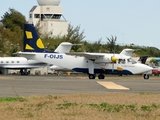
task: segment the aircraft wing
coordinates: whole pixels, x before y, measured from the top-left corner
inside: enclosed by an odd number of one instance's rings
[[[21,52],[17,52],[13,54],[17,54],[21,56],[22,54],[22,56],[25,55],[30,55],[31,56],[32,55],[33,56],[37,54],[34,52],[23,52],[19,51]]]
[[[81,56],[85,57],[89,59],[93,59],[91,60],[104,57],[104,54],[99,54],[101,53],[96,54],[98,53],[94,53],[80,52],[76,52],[72,53],[65,53],[68,55],[77,56]]]
[[[26,69],[38,68],[43,67],[48,65],[45,63],[42,64],[28,65],[17,65],[19,66],[15,65],[5,65],[0,67],[0,68],[11,69],[23,69],[21,68]]]

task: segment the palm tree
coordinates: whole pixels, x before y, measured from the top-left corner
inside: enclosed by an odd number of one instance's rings
[[[107,38],[108,42],[107,41],[107,46],[109,50],[110,54],[111,53],[117,52],[115,51],[116,49],[116,43],[117,37],[115,36],[116,37],[111,36],[111,38]]]

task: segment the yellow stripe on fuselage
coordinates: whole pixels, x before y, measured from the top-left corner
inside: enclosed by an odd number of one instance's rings
[[[123,68],[119,67],[117,67],[118,72],[119,71],[123,71]]]

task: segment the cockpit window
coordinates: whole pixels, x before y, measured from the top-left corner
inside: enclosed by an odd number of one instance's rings
[[[133,64],[137,63],[133,58],[129,58],[128,60],[127,58],[128,63],[132,63]]]

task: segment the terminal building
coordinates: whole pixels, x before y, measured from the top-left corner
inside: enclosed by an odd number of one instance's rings
[[[28,22],[35,25],[39,24],[41,29],[40,29],[42,34],[48,35],[48,37],[59,37],[63,36],[67,34],[68,27],[68,23],[64,17],[62,13],[62,8],[63,7],[59,6],[60,2],[60,0],[37,0],[38,6],[33,6],[32,8],[29,12],[29,18]]]

